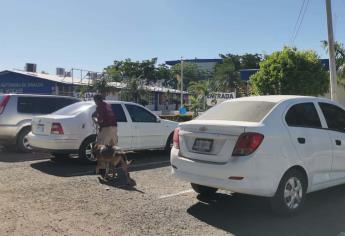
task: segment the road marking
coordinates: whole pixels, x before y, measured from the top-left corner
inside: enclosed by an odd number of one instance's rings
[[[161,196],[157,199],[163,199],[171,197],[175,197],[176,196],[181,195],[192,192],[194,191],[191,189],[187,189],[189,190],[185,190],[177,193],[164,195]]]

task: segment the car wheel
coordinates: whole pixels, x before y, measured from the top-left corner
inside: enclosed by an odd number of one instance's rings
[[[299,171],[295,169],[292,169],[285,174],[281,180],[276,193],[274,197],[271,198],[271,205],[273,212],[279,215],[284,216],[289,216],[295,214],[300,211],[304,204],[306,192],[307,185],[307,181],[304,175]]]
[[[70,156],[69,154],[55,153],[51,153],[51,156],[53,157],[49,158],[53,161],[55,161],[69,158]]]
[[[81,145],[79,151],[79,158],[83,161],[87,163],[96,163],[96,160],[92,153],[92,148],[96,140],[96,137],[90,137],[85,140],[84,141]]]
[[[174,133],[170,134],[167,140],[166,145],[164,151],[165,153],[170,154],[171,149],[173,146],[173,134]]]
[[[22,152],[30,152],[32,149],[29,144],[28,137],[27,137],[31,130],[31,128],[30,127],[26,127],[21,130],[17,137],[17,145],[16,145],[18,150]]]
[[[193,183],[191,183],[191,185],[194,191],[200,194],[201,195],[211,195],[215,193],[218,189],[216,188],[205,186]]]

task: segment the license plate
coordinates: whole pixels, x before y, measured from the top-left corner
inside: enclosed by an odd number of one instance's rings
[[[44,124],[38,124],[36,130],[38,132],[43,133],[44,131]]]
[[[210,152],[212,148],[213,142],[213,140],[207,139],[196,139],[194,143],[192,148],[194,151],[205,152]]]

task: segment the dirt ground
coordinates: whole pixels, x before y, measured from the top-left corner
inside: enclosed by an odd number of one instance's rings
[[[131,208],[140,207],[141,199],[150,198],[149,194],[143,194],[148,190],[141,188],[122,189],[115,186],[109,186],[98,179],[94,173],[94,166],[85,165],[73,160],[61,160],[56,162],[41,160],[45,156],[41,154],[20,154],[19,159],[17,154],[1,152],[1,159],[6,161],[0,162],[0,235],[108,235],[137,234],[134,229],[131,233],[126,226],[134,223],[131,218]],[[133,177],[136,178],[136,173],[132,173]],[[30,161],[25,161],[26,156]],[[137,180],[139,186],[141,181]],[[35,159],[40,161],[31,161]]]
[[[120,187],[122,181],[108,182],[101,181],[94,173],[95,166],[82,164],[75,160],[63,159],[52,162],[47,154],[24,154],[0,152],[0,235],[144,235],[262,235],[266,236],[317,235],[344,235],[345,229],[345,186],[339,186],[308,195],[305,207],[299,215],[289,218],[280,218],[272,215],[267,199],[250,196],[236,195],[220,190],[213,198],[205,199],[199,196],[192,191],[189,184],[178,180],[171,176],[168,156],[161,153],[151,152],[130,155],[129,158],[135,160],[130,173],[137,183],[136,188],[124,188]]]

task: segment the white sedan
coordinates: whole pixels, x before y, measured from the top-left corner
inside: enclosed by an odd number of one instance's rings
[[[92,120],[92,114],[95,110],[96,106],[94,102],[78,102],[49,115],[39,116],[34,117],[32,121],[32,132],[27,135],[31,148],[45,150],[51,152],[55,157],[66,156],[70,154],[78,154],[80,158],[86,161],[95,161],[91,151],[92,144],[95,140],[96,136],[96,127]],[[172,143],[172,134],[178,123],[171,121],[161,119],[144,107],[134,103],[117,101],[105,101],[110,104],[115,113],[118,124],[118,131],[119,141],[118,146],[125,150],[163,149],[170,150]]]
[[[179,125],[174,134],[171,156],[172,172],[175,176],[191,183],[194,190],[201,194],[213,194],[219,189],[229,190],[235,192],[260,196],[270,197],[272,209],[277,213],[290,216],[300,210],[303,205],[306,193],[345,183],[345,109],[331,100],[313,97],[295,96],[259,96],[235,99],[224,102],[209,110],[194,120]]]

